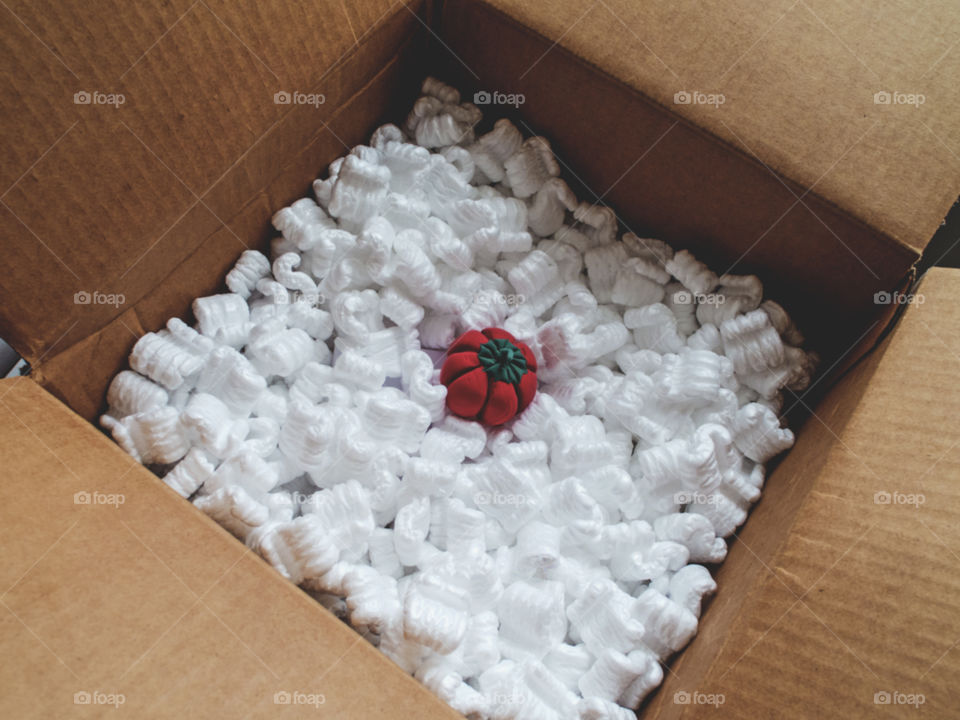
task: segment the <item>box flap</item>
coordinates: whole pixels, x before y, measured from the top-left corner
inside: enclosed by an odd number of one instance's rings
[[[660,237],[678,248],[688,248],[719,273],[755,274],[762,278],[768,295],[786,307],[828,366],[839,358],[856,358],[870,339],[852,345],[885,323],[890,307],[876,301],[877,293],[904,287],[919,256],[916,250],[874,229],[831,201],[789,179],[630,86],[486,2],[474,1],[445,4],[442,17],[443,42],[435,66],[446,68],[453,83],[490,94],[479,101],[501,99],[484,107],[493,118],[508,112],[526,133],[541,133],[550,141],[565,177],[584,202],[613,207],[626,227],[642,237]],[[516,112],[508,103],[511,96],[524,98]],[[584,21],[603,8],[599,5],[585,15]]]
[[[331,1],[311,3],[240,3],[179,1],[145,9],[135,4],[83,4],[50,12],[16,3],[2,14],[7,60],[2,96],[8,112],[3,127],[5,155],[0,183],[0,240],[7,261],[1,283],[0,334],[31,363],[70,346],[110,323],[161,283],[176,282],[173,271],[205,241],[223,229],[235,255],[260,240],[269,223],[270,211],[258,218],[258,236],[233,225],[235,215],[259,195],[288,159],[326,131],[326,124],[393,58],[423,21],[414,14],[430,7],[425,1],[401,6],[384,0],[344,3]],[[293,196],[269,198],[272,209],[308,192],[310,178],[304,178]]]
[[[887,236],[920,251],[960,192],[960,55],[955,30],[960,21],[960,5],[953,2],[924,3],[922,7],[907,4],[839,3],[826,0],[782,0],[748,8],[736,3],[601,1],[589,4],[559,0],[531,3],[520,0],[484,0],[687,120]],[[515,80],[547,82],[550,69],[536,56]]]
[[[931,269],[897,327],[876,351],[854,369],[814,409],[795,446],[767,481],[764,497],[752,513],[717,575],[718,593],[704,615],[701,633],[678,659],[650,706],[657,718],[715,717],[713,706],[684,704],[685,694],[724,695],[723,717],[872,717],[887,703],[903,714],[921,701],[925,717],[952,717],[960,700],[955,681],[960,669],[960,529],[956,509],[960,491],[960,431],[955,420],[960,414],[960,341],[956,331],[960,318],[955,300],[960,290],[960,270]]]
[[[34,378],[81,416],[93,421],[103,409],[106,389],[113,376],[126,366],[131,348],[143,333],[161,328],[171,316],[189,318],[193,298],[225,291],[224,278],[242,250],[238,237],[252,247],[267,251],[269,239],[276,234],[269,221],[276,209],[311,193],[310,184],[319,170],[352,146],[365,142],[382,119],[399,116],[415,94],[423,74],[416,67],[422,57],[416,35],[410,36],[395,56],[380,60],[383,64],[371,79],[318,126],[312,118],[286,117],[250,152],[249,161],[257,167],[270,166],[271,174],[250,200],[209,236],[195,238],[196,247],[171,270],[168,276],[134,302],[120,306],[121,314],[66,348],[56,343],[33,367]],[[329,74],[335,80],[364,70],[357,64],[371,59],[359,52]],[[409,29],[405,22],[418,22],[406,12],[395,25],[384,27],[385,32],[402,33]],[[176,229],[186,234],[203,231],[183,219]],[[254,177],[255,170],[244,170],[244,177]]]
[[[0,717],[37,718],[107,715],[120,700],[124,716],[160,718],[209,717],[343,717],[358,718],[411,717],[454,720],[459,716],[306,594],[280,577],[272,568],[28,378],[0,381],[0,455],[4,460],[5,478],[0,487],[0,542],[5,554],[0,581]]]

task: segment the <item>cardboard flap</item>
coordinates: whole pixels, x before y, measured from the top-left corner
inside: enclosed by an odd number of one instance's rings
[[[248,246],[256,246],[269,223],[269,211],[258,219],[257,233],[232,224],[235,215],[261,193],[289,159],[320,134],[342,106],[372,79],[421,25],[427,2],[398,5],[382,0],[346,3],[327,0],[312,3],[176,2],[145,10],[136,4],[83,4],[54,13],[17,5],[0,16],[9,57],[3,96],[6,109],[0,228],[6,264],[1,282],[0,334],[31,363],[70,346],[108,324],[163,282],[177,282],[170,274],[208,238],[225,228],[235,256]],[[294,195],[267,203],[274,209],[309,190],[306,178]]]
[[[860,349],[851,347],[870,328],[883,325],[890,307],[876,302],[876,294],[899,288],[909,281],[918,251],[868,226],[842,207],[771,169],[585,59],[521,23],[522,11],[511,6],[509,16],[492,3],[472,1],[445,4],[441,24],[445,45],[437,50],[454,83],[487,94],[476,97],[493,118],[509,112],[525,133],[544,135],[550,142],[565,177],[584,203],[612,207],[626,227],[642,237],[660,237],[678,248],[688,248],[719,274],[757,274],[763,281],[767,295],[785,306],[828,366],[840,357],[856,357]],[[622,32],[596,39],[598,46],[625,42]],[[583,22],[604,9],[601,4],[586,12]],[[517,109],[508,104],[511,98],[524,98]]]
[[[171,316],[189,319],[192,299],[225,291],[224,278],[244,247],[237,239],[242,237],[248,246],[268,252],[269,239],[276,234],[269,221],[276,210],[312,192],[310,185],[320,169],[351,147],[366,142],[374,128],[385,118],[402,116],[421,81],[420,63],[422,43],[418,33],[410,34],[410,23],[424,30],[411,13],[402,13],[382,28],[384,45],[390,48],[394,39],[405,38],[398,53],[387,57],[384,48],[354,54],[329,74],[331,82],[363,73],[370,67],[379,67],[371,79],[318,126],[313,116],[287,116],[259,143],[238,167],[244,170],[241,178],[270,178],[224,225],[211,227],[192,224],[184,217],[173,232],[186,239],[184,244],[192,248],[159,283],[136,300],[120,307],[121,314],[67,347],[63,341],[53,345],[33,368],[34,378],[81,416],[93,421],[102,410],[106,388],[114,375],[126,366],[130,351],[141,334],[162,328]]]
[[[0,542],[5,554],[0,602],[0,716],[12,718],[72,717],[79,712],[111,714],[117,702],[124,716],[160,718],[209,717],[342,717],[359,718],[410,717],[455,720],[458,715],[305,593],[281,578],[272,568],[28,378],[0,381],[0,451],[6,474],[0,486]]]
[[[638,3],[627,0],[607,0],[589,5],[565,0],[532,3],[521,0],[482,0],[675,113],[884,235],[917,250],[924,248],[960,191],[960,60],[955,30],[960,21],[960,4],[948,2],[928,3],[919,8],[902,4],[854,4],[815,0],[781,0],[749,8],[737,3],[666,2]],[[501,92],[514,92],[513,83],[551,83],[551,69],[544,55],[532,57]],[[575,102],[578,88],[570,86],[571,101]]]
[[[960,671],[960,625],[960,531],[953,511],[960,496],[960,431],[955,420],[960,414],[960,341],[956,332],[960,319],[955,300],[960,290],[960,270],[934,269],[925,277],[896,329],[874,353],[847,375],[816,408],[794,447],[768,480],[764,496],[737,537],[717,575],[718,593],[703,616],[702,631],[676,663],[650,705],[657,718],[715,717],[714,706],[684,703],[685,694],[724,695],[723,717],[872,717],[887,703],[902,713],[918,704],[930,717],[951,717],[960,701],[955,679]]]

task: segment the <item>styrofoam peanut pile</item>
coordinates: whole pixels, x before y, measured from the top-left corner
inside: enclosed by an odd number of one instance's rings
[[[138,340],[126,370],[111,383],[103,424],[132,456],[156,467],[166,483],[256,550],[284,576],[304,587],[452,706],[472,718],[625,718],[662,679],[662,663],[696,633],[702,598],[716,587],[704,565],[725,559],[726,542],[760,495],[766,461],[792,444],[794,436],[778,422],[781,388],[802,389],[809,381],[814,361],[783,309],[763,296],[756,276],[717,276],[687,252],[628,233],[619,238],[612,211],[578,201],[563,180],[546,139],[527,138],[504,119],[479,138],[473,134],[481,113],[446,85],[428,79],[404,129],[386,124],[314,183],[316,201],[307,197],[276,213],[272,261],[256,251],[245,251],[227,278],[228,293],[195,300],[196,330],[178,319]],[[461,332],[500,326],[534,349],[540,386],[533,403],[516,419],[494,430],[449,414],[438,378],[444,351]]]

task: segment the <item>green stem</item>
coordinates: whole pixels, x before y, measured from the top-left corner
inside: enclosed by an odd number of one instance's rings
[[[478,355],[481,365],[492,380],[516,384],[527,370],[527,364],[522,352],[517,346],[505,339],[493,339],[481,346]]]

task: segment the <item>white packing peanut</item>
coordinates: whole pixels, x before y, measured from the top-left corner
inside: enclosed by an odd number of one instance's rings
[[[531,137],[524,141],[514,154],[505,160],[504,167],[507,180],[515,197],[520,198],[527,198],[537,193],[550,178],[558,176],[560,169],[548,141],[541,137]]]
[[[226,286],[234,293],[247,299],[255,289],[258,281],[269,274],[271,267],[268,259],[260,252],[253,250],[246,250],[241,255],[234,267],[226,276]]]
[[[185,383],[192,383],[202,367],[205,357],[213,348],[213,341],[201,335],[177,318],[169,320],[166,329],[155,333],[147,333],[138,340],[131,353],[130,362],[132,368],[170,390],[175,390]]]
[[[251,531],[267,522],[269,518],[269,508],[255,500],[241,487],[230,486],[220,488],[214,493],[199,497],[195,502],[196,506],[241,540],[245,540]]]
[[[783,307],[764,297],[759,277],[716,274],[686,250],[620,230],[614,210],[576,198],[545,138],[524,136],[506,119],[476,138],[481,112],[449,86],[429,77],[405,124],[379,127],[369,140],[333,162],[308,196],[275,213],[269,251],[246,250],[226,276],[227,292],[194,300],[195,328],[177,318],[136,342],[126,369],[110,385],[101,424],[134,459],[153,465],[169,487],[195,504],[379,647],[384,654],[471,720],[626,720],[663,677],[661,662],[682,648],[696,631],[704,600],[717,587],[707,567],[726,558],[727,538],[745,521],[764,484],[764,464],[793,443],[793,434],[780,424],[784,391],[808,387],[817,361]],[[537,362],[538,392],[523,413],[496,429],[451,415],[440,373],[449,346],[462,332],[499,327],[528,344]]]
[[[121,447],[138,461],[145,464],[156,463],[173,463],[182,458],[191,449],[190,440],[185,429],[180,421],[179,412],[171,406],[161,406],[118,420],[108,415],[102,416],[101,421],[105,428],[111,431],[114,439]]]
[[[518,580],[506,588],[498,604],[498,613],[501,621],[500,634],[501,653],[506,657],[517,660],[528,658],[541,659],[554,647],[562,641],[566,633],[567,621],[564,611],[564,589],[561,583],[550,581],[526,581]]]
[[[404,566],[416,566],[421,560],[423,549],[430,527],[430,497],[422,497],[411,501],[398,510],[394,524],[394,540],[397,557]]]
[[[450,588],[423,580],[409,583],[403,598],[403,632],[406,639],[445,655],[454,651],[464,638],[469,623],[468,604],[465,594],[456,592]]]
[[[748,403],[738,410],[733,427],[735,443],[745,456],[759,463],[763,463],[793,445],[794,439],[793,433],[788,428],[781,428],[779,420],[773,411],[758,403]]]
[[[164,476],[163,481],[176,492],[185,498],[190,496],[211,476],[216,468],[204,451],[194,446],[171,471]]]
[[[107,392],[108,414],[117,419],[167,405],[169,397],[167,392],[164,388],[136,373],[129,370],[123,370],[112,380]]]
[[[233,454],[244,441],[249,431],[249,425],[246,419],[235,419],[226,404],[215,396],[204,393],[194,393],[180,416],[181,425],[189,437],[193,446],[203,449],[215,458],[223,459]]]
[[[716,286],[719,279],[706,265],[699,261],[687,250],[681,250],[665,263],[665,269],[674,277],[689,291],[694,295],[701,296],[710,293]]]
[[[703,597],[715,592],[717,585],[706,568],[701,565],[691,564],[677,570],[671,577],[669,583],[669,595],[670,599],[687,609],[696,617],[700,618]]]

